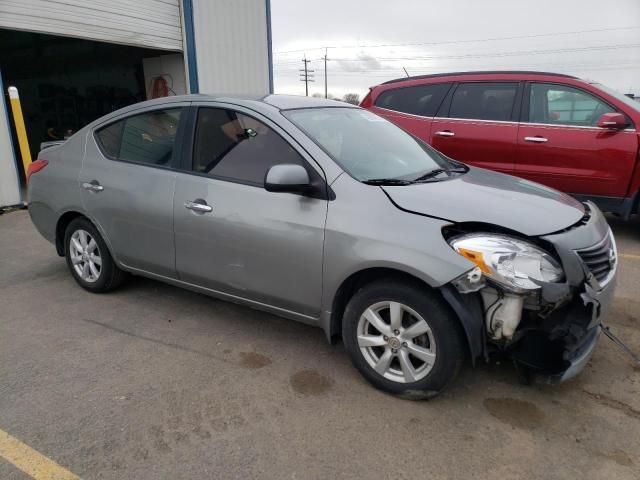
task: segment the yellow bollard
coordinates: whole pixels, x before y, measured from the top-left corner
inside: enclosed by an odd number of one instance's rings
[[[8,90],[11,106],[17,136],[25,174],[27,171],[29,166],[32,162],[32,160],[23,116],[18,91],[16,87],[10,86]]]

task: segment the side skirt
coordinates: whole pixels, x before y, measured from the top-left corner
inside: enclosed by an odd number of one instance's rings
[[[193,284],[180,280],[155,274],[147,271],[131,267],[121,264],[120,267],[124,270],[133,274],[160,281],[171,285],[189,290],[226,301],[263,311],[282,317],[310,325],[320,327],[319,317],[317,318],[253,300]]]

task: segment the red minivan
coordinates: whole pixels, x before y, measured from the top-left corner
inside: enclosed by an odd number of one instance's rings
[[[526,178],[571,194],[583,200],[591,199],[602,209],[626,217],[639,212],[640,188],[639,147],[640,103],[600,85],[566,75],[540,72],[502,71],[498,72],[470,72],[430,75],[392,80],[372,88],[360,105],[397,124],[450,157],[466,163]]]

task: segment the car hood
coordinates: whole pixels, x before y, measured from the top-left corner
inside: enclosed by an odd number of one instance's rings
[[[439,181],[402,186],[386,186],[382,187],[394,204],[403,210],[413,213],[437,217],[454,222],[478,222],[496,225],[516,231],[529,236],[549,234],[566,228],[576,223],[584,216],[585,210],[581,203],[565,194],[533,182],[515,177],[477,168],[471,167],[467,173],[448,180]]]

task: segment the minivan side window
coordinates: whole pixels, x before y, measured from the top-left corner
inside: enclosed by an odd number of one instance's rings
[[[530,88],[529,111],[528,121],[534,123],[582,126],[595,126],[600,116],[605,113],[612,113],[617,112],[614,108],[596,97],[582,90],[564,85],[537,83],[532,83]]]
[[[102,128],[96,132],[96,139],[103,152],[109,157],[113,159],[160,166],[167,166],[171,164],[176,136],[180,117],[182,110],[181,108],[156,110],[129,117]]]
[[[263,186],[266,174],[270,167],[280,164],[295,164],[305,166],[305,161],[278,133],[257,119],[235,111],[217,108],[200,108],[198,112],[194,146],[193,171],[222,179],[259,186]]]
[[[481,82],[474,83],[463,83],[459,84],[454,93],[451,102],[449,114],[449,118],[473,119],[503,121],[510,121],[518,85],[512,82],[497,83]]]
[[[448,91],[450,87],[451,83],[442,83],[440,84],[431,84],[405,87],[384,91],[376,99],[375,106],[404,113],[429,117],[435,116],[439,107]]]

